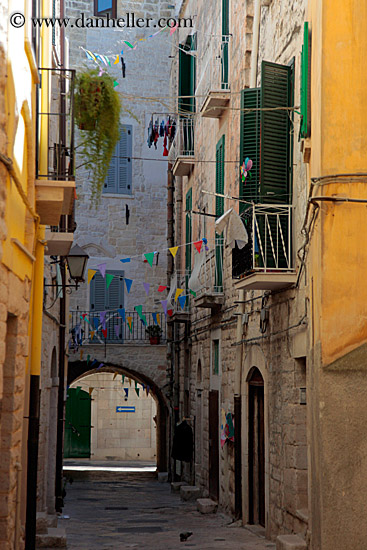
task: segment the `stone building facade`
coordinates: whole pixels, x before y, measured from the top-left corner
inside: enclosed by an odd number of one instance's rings
[[[160,313],[163,324],[165,319],[160,301],[164,299],[157,289],[161,285],[166,285],[166,249],[167,159],[163,155],[163,139],[159,140],[158,147],[148,148],[147,141],[150,120],[167,120],[169,115],[168,92],[170,43],[167,32],[161,33],[147,41],[153,30],[146,28],[110,28],[67,29],[70,46],[70,64],[76,69],[97,67],[95,63],[87,59],[83,48],[95,53],[110,56],[120,55],[121,50],[126,67],[124,78],[121,69],[121,62],[106,69],[118,83],[115,89],[121,96],[123,107],[120,122],[131,135],[131,181],[128,188],[122,193],[103,192],[97,208],[91,207],[88,175],[81,167],[77,172],[77,189],[75,241],[89,254],[88,269],[98,270],[98,265],[106,263],[106,270],[113,272],[120,278],[121,306],[134,317],[134,326],[141,325],[134,306],[143,305],[143,312],[148,312],[150,321],[152,312]],[[107,355],[112,365],[129,369],[131,375],[144,376],[146,368],[143,357],[149,356],[149,369],[151,360],[155,361],[150,378],[164,396],[166,406],[167,383],[165,346],[161,344],[151,355],[143,329],[142,340],[124,344],[117,342],[107,344]],[[126,17],[126,13],[134,13],[136,17],[152,18],[155,25],[162,16],[168,18],[172,13],[169,2],[162,0],[152,3],[144,3],[136,1],[117,2],[117,17]],[[76,294],[72,294],[70,304],[71,311],[91,312],[91,285],[83,284]],[[79,17],[83,12],[87,18],[94,16],[94,1],[80,2],[66,1],[66,17]],[[143,253],[156,252],[153,267],[144,261]],[[133,280],[131,291],[127,292],[123,279]],[[89,352],[90,341],[84,344],[84,360]],[[119,259],[132,256],[132,262],[122,264]],[[145,292],[143,283],[150,283],[149,296]],[[80,355],[72,353],[72,362],[78,361]],[[138,45],[132,50],[123,41]],[[105,356],[102,344],[99,355]],[[82,164],[82,159],[77,157],[77,164]],[[145,378],[146,385],[151,383]]]
[[[206,259],[197,274],[194,264],[201,261],[193,246],[177,256],[173,274],[185,271],[189,265],[194,276],[189,279],[185,290],[190,297],[190,309],[185,318],[181,315],[174,317],[174,352],[170,358],[177,376],[175,390],[179,403],[179,420],[188,416],[196,433],[195,459],[191,469],[184,465],[182,476],[200,486],[204,495],[211,495],[226,510],[244,522],[263,525],[267,537],[273,539],[282,534],[296,534],[307,541],[308,475],[306,424],[306,328],[308,312],[304,277],[297,281],[296,270],[300,267],[296,252],[304,242],[301,230],[306,206],[307,176],[298,141],[300,118],[293,107],[300,103],[300,65],[306,7],[306,1],[273,0],[269,2],[212,2],[210,18],[205,2],[182,2],[180,14],[195,15],[195,30],[178,29],[176,44],[196,57],[195,104],[194,114],[180,113],[181,117],[194,116],[194,154],[178,146],[169,153],[174,177],[174,205],[175,246],[190,241],[207,240]],[[238,199],[245,199],[247,190],[240,186],[240,167],[246,156],[246,139],[241,153],[242,90],[262,87],[263,61],[292,67],[292,88],[294,96],[289,104],[289,141],[292,152],[292,183],[286,199],[278,198],[291,220],[289,279],[274,285],[275,273],[269,275],[267,281],[250,286],[244,268],[239,277],[233,275],[232,249],[224,234],[223,253],[215,235],[215,218],[232,208],[238,213],[245,211],[251,222],[246,225],[249,235],[255,216],[251,199],[244,209]],[[171,95],[180,95],[180,60],[177,54],[171,65]],[[235,437],[220,447],[220,437],[227,421],[227,414],[234,422]],[[191,47],[187,35],[196,33],[195,48]],[[263,196],[254,203],[277,203]],[[219,191],[216,182],[222,177],[223,187]],[[255,277],[258,264],[254,264],[251,276]],[[274,208],[268,205],[270,219]],[[260,113],[258,103],[253,112]],[[223,55],[228,58],[224,69]],[[261,159],[253,157],[254,165]],[[218,148],[224,142],[222,154]]]

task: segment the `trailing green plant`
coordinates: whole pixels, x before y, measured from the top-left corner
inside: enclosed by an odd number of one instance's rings
[[[91,181],[92,204],[97,205],[100,199],[104,184],[115,148],[120,138],[120,122],[121,104],[120,97],[114,88],[114,79],[105,72],[101,74],[97,69],[92,70],[86,70],[77,74],[75,84],[74,102],[75,120],[80,129],[81,138],[80,153],[83,159],[83,166],[90,171]]]
[[[145,330],[147,334],[148,334],[150,338],[153,337],[159,337],[161,336],[163,332],[159,325],[149,325]]]

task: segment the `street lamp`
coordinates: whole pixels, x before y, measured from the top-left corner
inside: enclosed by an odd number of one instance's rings
[[[89,256],[81,247],[76,244],[71,248],[70,253],[66,257],[66,261],[70,278],[75,282],[77,289],[79,283],[84,282],[84,275],[87,263]]]

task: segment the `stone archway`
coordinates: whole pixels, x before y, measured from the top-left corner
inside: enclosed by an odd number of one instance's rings
[[[157,404],[157,468],[158,472],[163,472],[167,471],[168,465],[168,441],[169,411],[166,399],[160,387],[151,378],[144,374],[133,369],[113,364],[110,362],[99,368],[95,368],[91,369],[91,362],[83,361],[70,361],[68,369],[68,385],[87,376],[98,373],[105,372],[121,374],[133,379],[140,383],[150,387],[151,393]]]

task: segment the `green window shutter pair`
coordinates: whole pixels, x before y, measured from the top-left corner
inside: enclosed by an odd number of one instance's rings
[[[109,270],[105,273],[115,275],[107,290],[106,280],[100,273],[96,273],[90,284],[90,310],[98,312],[108,310],[115,310],[124,307],[124,289],[123,285],[124,271],[113,270]]]
[[[185,268],[187,272],[191,272],[192,263],[191,261],[192,245],[190,244],[192,241],[192,222],[191,218],[192,204],[192,188],[190,188],[186,195],[186,236],[185,259]]]
[[[179,97],[180,95],[178,102],[179,112],[184,112],[191,113],[195,112],[195,100],[196,70],[196,57],[190,54],[184,53],[195,51],[197,46],[197,34],[193,35],[189,35],[185,44],[180,44],[179,59]],[[180,97],[182,96],[190,96],[188,97]]]
[[[123,125],[121,129],[120,139],[117,145],[110,164],[103,191],[105,193],[126,194],[130,195],[132,192],[132,125]]]
[[[218,142],[216,148],[216,194],[224,194],[225,159],[225,136],[224,133]],[[215,283],[215,292],[223,292],[223,234],[221,235],[216,234],[215,238],[216,242],[215,252],[216,258]],[[217,219],[224,214],[224,198],[216,196],[215,199],[215,212]]]
[[[228,41],[229,29],[229,0],[222,0],[222,42],[221,46],[222,50],[221,65],[221,89],[229,89],[229,45]]]
[[[241,112],[240,160],[241,165],[248,156],[253,162],[251,173],[251,179],[248,175],[245,183],[240,179],[240,196],[245,200],[257,203],[290,204],[292,168],[292,157],[291,128],[289,112],[285,109],[276,111],[267,110]],[[263,61],[261,73],[261,88],[242,90],[241,109],[270,109],[278,107],[293,107],[293,65],[287,66]],[[239,211],[245,210],[246,206],[242,203]]]
[[[309,25],[308,22],[304,22],[304,41],[301,53],[301,75],[300,98],[301,124],[300,127],[300,138],[305,138],[309,137],[311,132],[310,123],[310,109],[311,105],[310,100],[310,48]]]

